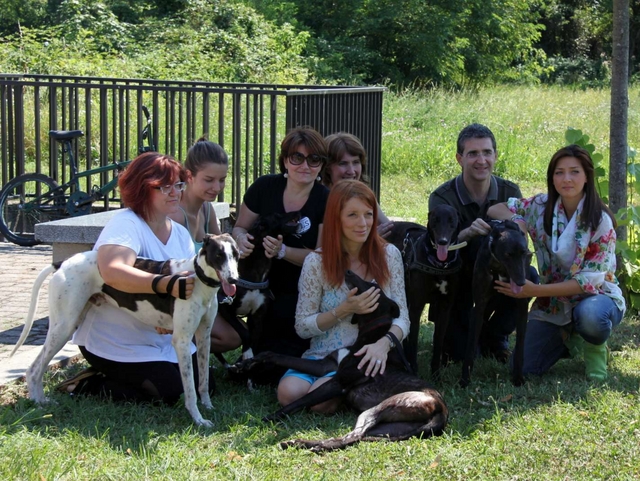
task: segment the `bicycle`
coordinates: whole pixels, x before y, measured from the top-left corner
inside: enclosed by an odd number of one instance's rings
[[[115,161],[108,165],[78,172],[75,158],[73,154],[72,142],[85,134],[81,130],[61,131],[51,130],[48,136],[61,144],[63,158],[66,153],[70,172],[70,179],[61,186],[51,177],[38,173],[30,173],[19,175],[7,183],[0,191],[0,231],[7,240],[22,246],[32,246],[41,243],[35,237],[35,225],[41,222],[51,221],[70,216],[78,216],[90,214],[93,202],[102,199],[117,187],[118,175],[131,161]],[[143,105],[142,110],[147,120],[141,134],[142,141],[138,149],[139,154],[155,150],[151,127],[152,121],[147,108]],[[93,186],[91,193],[83,192],[80,188],[80,179],[93,175],[116,171],[112,179],[102,187]],[[147,139],[147,145],[143,144]]]

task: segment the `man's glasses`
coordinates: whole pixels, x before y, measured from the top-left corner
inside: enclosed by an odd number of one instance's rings
[[[174,189],[179,192],[185,191],[186,187],[186,183],[184,182],[179,182],[172,185],[168,185],[155,187],[153,188],[160,190],[162,194],[167,195]]]
[[[491,158],[495,155],[495,151],[491,149],[485,149],[487,150],[477,151],[476,150],[467,152],[465,155],[468,159],[473,160],[479,159],[481,157],[487,158]]]
[[[301,165],[305,161],[307,162],[308,166],[314,168],[319,166],[323,163],[326,162],[327,158],[316,154],[312,154],[307,156],[299,152],[295,152],[289,156],[289,160],[292,165]]]

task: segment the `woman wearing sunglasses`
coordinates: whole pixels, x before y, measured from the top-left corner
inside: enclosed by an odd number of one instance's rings
[[[309,348],[309,341],[301,339],[294,330],[295,314],[298,295],[298,282],[304,260],[308,254],[319,246],[328,191],[320,182],[320,174],[327,158],[327,148],[324,138],[316,131],[308,126],[291,130],[283,141],[278,159],[280,174],[265,175],[257,179],[245,193],[233,231],[233,236],[236,240],[242,257],[248,256],[254,249],[253,238],[246,232],[259,216],[272,213],[301,212],[300,228],[296,234],[276,238],[268,236],[263,241],[266,256],[274,260],[269,275],[270,288],[275,298],[271,303],[266,318],[269,324],[265,328],[255,352],[268,351],[299,357]],[[258,376],[251,376],[255,382],[265,384],[277,384],[285,369],[275,368]]]

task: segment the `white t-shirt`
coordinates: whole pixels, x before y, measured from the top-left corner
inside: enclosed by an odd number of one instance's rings
[[[106,359],[122,362],[135,362],[168,361],[177,364],[177,357],[171,342],[173,336],[158,334],[154,327],[144,324],[123,310],[103,302],[101,306],[91,306],[84,321],[73,336],[73,343],[84,347],[92,353]],[[103,245],[119,245],[132,249],[138,256],[155,260],[182,259],[193,257],[195,252],[189,232],[182,226],[171,220],[171,234],[166,244],[162,243],[151,230],[145,221],[129,209],[124,209],[119,212],[106,224],[94,247],[94,251]],[[191,353],[195,352],[195,347],[192,343]]]

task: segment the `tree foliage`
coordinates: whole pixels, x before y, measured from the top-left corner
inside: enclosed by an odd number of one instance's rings
[[[611,42],[611,0],[340,0],[73,0],[0,0],[0,71],[109,75],[118,66],[118,75],[245,82],[307,82],[376,83],[420,86],[443,85],[456,87],[501,82],[546,82],[603,85],[609,81]],[[640,42],[640,0],[631,0],[631,74],[637,72],[635,58]],[[55,57],[59,52],[65,54],[66,63]]]

